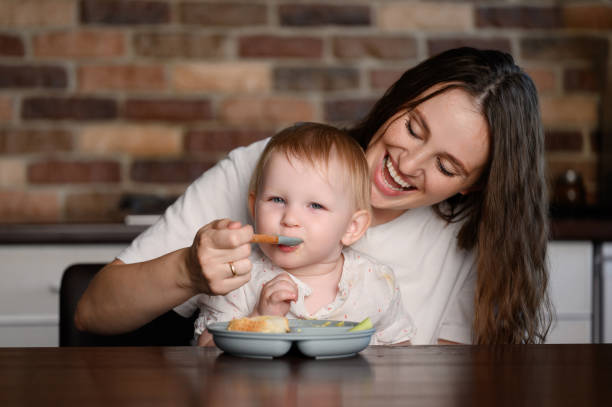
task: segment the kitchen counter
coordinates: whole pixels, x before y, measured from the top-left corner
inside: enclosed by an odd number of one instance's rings
[[[147,226],[139,225],[127,225],[119,224],[30,224],[0,225],[0,244],[46,244],[69,243],[129,243],[139,234],[147,228]]]
[[[128,225],[116,223],[116,224],[0,224],[0,244],[33,244],[56,243],[128,243],[146,229],[147,225]],[[568,219],[556,219],[551,222],[551,240],[579,240],[612,241],[612,219],[566,218]]]
[[[9,224],[0,225],[0,244],[34,244],[57,243],[129,243],[148,227],[144,225],[127,225],[118,223],[116,224]],[[564,217],[551,221],[551,240],[577,240],[612,241],[612,218],[596,218],[580,217],[574,218]]]

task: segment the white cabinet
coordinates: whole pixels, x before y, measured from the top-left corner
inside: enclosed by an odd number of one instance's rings
[[[0,246],[0,327],[0,347],[21,346],[58,346],[58,328],[59,288],[62,273],[71,264],[82,262],[95,262],[106,263],[114,259],[127,244],[78,244],[6,245]],[[557,312],[557,319],[547,339],[547,343],[587,343],[592,341],[592,308],[593,244],[589,241],[554,241],[549,244],[550,281],[550,291],[552,300]]]
[[[557,314],[557,318],[547,339],[546,343],[592,343],[593,305],[593,243],[589,241],[554,241],[549,244],[548,251],[550,270],[550,295]]]
[[[113,260],[127,244],[51,244],[31,245],[6,245],[0,246],[0,309],[0,347],[29,346],[58,346],[59,334],[58,326],[59,296],[60,281],[64,270],[70,265],[76,263],[107,263]]]

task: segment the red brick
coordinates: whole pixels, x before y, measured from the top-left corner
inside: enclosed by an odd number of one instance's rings
[[[329,25],[352,26],[367,26],[371,24],[371,12],[370,7],[358,5],[341,5],[309,4],[282,4],[278,7],[280,24],[286,26],[318,26]]]
[[[462,4],[454,4],[454,2],[446,1],[441,4],[438,2],[427,2],[421,1],[417,3],[410,1],[393,1],[391,2],[382,2],[377,9],[377,24],[380,29],[387,31],[411,31],[450,32],[455,33],[459,32],[472,31],[474,27],[474,5],[467,2],[461,2]]]
[[[555,91],[557,82],[557,76],[556,71],[552,68],[528,68],[524,70],[531,77],[535,84],[537,88],[538,92],[542,93]]]
[[[240,38],[239,43],[239,55],[242,57],[277,57],[318,58],[322,58],[323,48],[323,40],[310,37],[283,37],[271,35],[255,35]]]
[[[381,90],[388,89],[394,82],[398,80],[405,71],[404,69],[400,70],[396,69],[376,69],[371,71],[369,75],[370,81],[370,86],[374,89]]]
[[[219,115],[224,122],[240,125],[258,125],[267,128],[271,126],[285,125],[300,121],[314,121],[316,117],[316,111],[314,106],[310,102],[305,100],[286,97],[277,97],[257,98],[242,97],[244,98],[229,98],[221,103]]]
[[[49,27],[60,27],[71,23],[75,20],[77,4],[76,1],[56,0],[0,0],[0,27],[25,28],[33,28],[37,29]]]
[[[106,65],[89,65],[78,68],[78,86],[81,91],[118,90],[161,90],[166,87],[166,83],[164,69],[161,65],[120,65],[116,66]]]
[[[545,136],[546,151],[550,152],[565,151],[581,152],[583,148],[583,138],[581,132],[577,131],[553,130],[547,130]]]
[[[563,26],[567,28],[593,29],[598,30],[608,30],[612,29],[612,6],[600,4],[602,5],[569,5],[563,6],[562,12],[563,18]]]
[[[564,89],[569,92],[576,91],[581,91],[598,92],[602,90],[604,80],[601,74],[599,74],[592,69],[586,68],[567,68],[564,72],[563,79]]]
[[[333,38],[333,51],[335,56],[341,58],[372,58],[386,60],[413,58],[417,57],[417,48],[416,39],[412,37],[384,36],[339,36]]]
[[[202,94],[202,92],[253,93],[268,92],[271,87],[271,76],[269,64],[258,62],[200,62],[196,63],[177,63],[172,68],[172,84],[174,89],[181,92]]]
[[[11,154],[16,154],[40,152],[62,152],[71,151],[73,147],[73,143],[72,134],[66,130],[51,130],[29,129],[18,128],[20,129],[0,129],[0,153]]]
[[[114,123],[82,126],[78,139],[78,150],[96,154],[121,153],[131,156],[177,156],[182,150],[182,132],[178,126],[173,126],[149,124],[145,125]]]
[[[209,26],[234,26],[238,27],[247,26],[257,26],[266,25],[268,21],[267,16],[267,10],[266,6],[261,4],[235,3],[230,2],[219,4],[209,3],[186,2],[179,5],[179,14],[180,22],[186,24]]]
[[[120,179],[120,167],[118,162],[112,161],[67,161],[49,160],[30,164],[28,168],[28,179],[30,183],[37,184],[59,184],[82,183],[117,183]]]
[[[248,129],[239,130],[235,129],[224,129],[222,130],[198,130],[190,131],[186,134],[185,145],[185,150],[190,153],[197,152],[227,152],[237,147],[246,145],[273,135],[275,131],[259,131]]]
[[[92,192],[72,193],[67,194],[65,201],[65,220],[69,222],[122,222],[125,214],[121,211],[120,207],[121,193],[117,192],[102,192],[90,191]]]
[[[148,33],[136,33],[134,37],[134,51],[136,55],[159,58],[210,58],[221,57],[225,55],[224,47],[226,46],[227,38],[221,35],[207,34],[183,33],[165,33],[152,32]]]
[[[33,52],[36,57],[56,57],[79,58],[102,57],[106,58],[111,57],[119,57],[123,55],[126,49],[124,34],[117,31],[112,31],[93,30],[89,31],[59,32],[47,33],[35,35],[32,40]]]
[[[59,192],[55,191],[0,191],[0,223],[46,223],[57,222],[61,220],[61,210]]]
[[[154,161],[150,160],[144,161],[137,161],[132,164],[130,171],[130,179],[135,182],[152,183],[190,183],[215,164],[213,161],[203,161],[198,159],[196,160],[164,161]]]
[[[559,28],[561,25],[561,10],[557,7],[530,7],[526,6],[504,7],[478,7],[476,10],[476,27],[514,28],[531,29],[537,28],[540,29],[548,29]]]
[[[80,22],[88,24],[127,25],[146,24],[155,24],[168,23],[170,20],[170,6],[166,1],[122,0],[81,0],[80,5]]]
[[[30,97],[23,100],[21,115],[25,119],[75,120],[87,120],[110,119],[117,117],[117,106],[115,101],[108,99],[104,99],[69,97],[65,98],[59,97]]]
[[[22,56],[25,54],[23,42],[20,37],[12,35],[0,34],[0,56]]]
[[[190,100],[168,99],[145,100],[137,99],[131,99],[126,101],[123,111],[123,116],[129,119],[138,120],[181,121],[179,122],[192,121],[210,120],[212,117],[212,110],[210,101],[206,100]]]
[[[0,96],[0,123],[4,122],[8,122],[12,120],[13,116],[13,102],[11,98],[5,97]]]
[[[581,60],[597,61],[607,56],[609,45],[607,40],[603,38],[584,36],[578,36],[576,37],[548,37],[544,38],[540,37],[528,37],[520,39],[521,57],[527,59],[539,60],[548,62],[555,61],[576,59]]]
[[[0,88],[63,88],[67,87],[68,80],[66,71],[63,67],[49,66],[17,65],[0,65]]]
[[[354,68],[330,67],[277,67],[274,71],[274,88],[278,90],[299,90],[312,92],[313,91],[332,91],[352,89],[357,89],[359,86],[359,71]]]
[[[510,53],[512,48],[509,38],[493,37],[486,38],[476,37],[455,37],[451,38],[432,38],[427,40],[428,55],[431,56],[438,54],[449,49],[466,46],[481,49],[492,49]]]
[[[563,124],[596,126],[598,122],[598,100],[596,96],[575,94],[577,95],[550,96],[546,95],[540,98],[540,103],[543,121],[546,126],[559,126]]]
[[[20,157],[14,158],[0,158],[0,188],[7,189],[24,188],[26,185],[26,173],[24,160]]]
[[[363,119],[374,105],[377,99],[353,99],[351,100],[341,100],[329,101],[325,103],[324,121],[329,122],[347,124],[354,124]]]

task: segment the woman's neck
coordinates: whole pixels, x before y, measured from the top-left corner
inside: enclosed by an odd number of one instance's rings
[[[375,226],[387,223],[397,218],[403,214],[407,210],[398,210],[384,209],[372,208],[372,222],[370,226]]]

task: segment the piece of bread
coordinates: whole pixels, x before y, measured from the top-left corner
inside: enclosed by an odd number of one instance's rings
[[[263,315],[265,316],[245,317],[231,320],[227,326],[227,331],[242,331],[264,333],[284,333],[289,332],[288,318],[281,316],[273,316]]]

